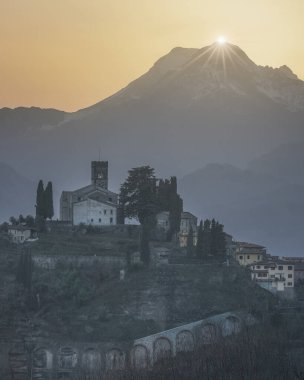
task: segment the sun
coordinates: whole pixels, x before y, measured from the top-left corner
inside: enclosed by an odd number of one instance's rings
[[[216,41],[217,41],[218,44],[222,45],[226,43],[227,41],[226,37],[222,36],[219,36]]]

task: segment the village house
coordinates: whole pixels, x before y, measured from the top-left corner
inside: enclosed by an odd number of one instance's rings
[[[181,217],[180,230],[179,235],[179,239],[180,247],[186,247],[190,230],[192,229],[193,233],[193,244],[196,245],[197,243],[197,217],[192,214],[193,213],[187,212],[182,212]]]
[[[74,191],[63,191],[60,200],[60,217],[61,221],[70,222],[74,225],[82,224],[95,226],[114,225],[118,223],[118,195],[108,190],[108,161],[91,161],[91,184],[89,185]]]
[[[286,261],[280,260],[278,261],[263,261],[248,265],[249,269],[250,268],[252,280],[256,281],[260,286],[271,291],[283,291],[287,288],[294,288],[294,278],[295,274],[294,269],[294,265]]]
[[[28,239],[33,239],[37,237],[37,233],[35,229],[27,226],[25,225],[19,224],[21,225],[14,225],[8,226],[8,233],[12,239],[13,243],[25,243],[23,242],[30,240]]]
[[[282,257],[282,260],[287,261],[290,263],[292,263],[294,266],[294,284],[296,285],[302,282],[304,282],[304,257]]]
[[[256,244],[244,242],[236,242],[235,253],[235,258],[238,263],[243,266],[246,266],[256,262],[259,262],[265,259],[266,252],[266,248],[262,246]]]

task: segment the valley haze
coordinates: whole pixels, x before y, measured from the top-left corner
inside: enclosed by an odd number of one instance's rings
[[[156,62],[149,71],[113,95],[90,107],[71,113],[50,109],[30,108],[0,109],[0,171],[1,177],[0,200],[0,220],[6,220],[12,215],[34,213],[35,194],[37,183],[40,178],[53,181],[58,207],[58,195],[63,189],[70,190],[88,183],[90,161],[97,159],[101,149],[101,158],[109,161],[111,188],[117,190],[127,175],[127,170],[133,167],[148,164],[155,168],[158,176],[176,175],[179,179],[179,190],[184,201],[185,208],[193,212],[200,218],[215,217],[223,222],[226,230],[238,239],[253,241],[265,245],[272,254],[288,256],[303,255],[304,173],[304,83],[286,66],[275,68],[256,65],[240,47],[228,43],[221,45],[215,44],[199,49],[176,47]]]

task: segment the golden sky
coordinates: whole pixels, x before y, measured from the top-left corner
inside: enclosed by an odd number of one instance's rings
[[[230,42],[239,46],[258,64],[277,67],[286,64],[302,79],[304,79],[304,0],[103,0],[0,0],[0,107],[34,106],[49,107],[72,111],[91,105],[112,94],[148,70],[157,59],[177,46],[201,48],[214,42],[218,35],[225,35]]]

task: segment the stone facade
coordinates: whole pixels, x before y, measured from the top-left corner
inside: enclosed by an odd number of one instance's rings
[[[32,238],[36,238],[37,236],[37,232],[32,228],[26,226],[20,225],[16,225],[18,226],[9,226],[8,229],[8,233],[14,243],[23,243],[28,240]]]
[[[197,242],[197,217],[192,214],[193,213],[187,212],[182,212],[181,217],[180,229],[179,238],[180,247],[185,247],[187,246],[188,236],[191,228],[192,228],[193,234],[193,242],[195,246]]]
[[[81,223],[88,225],[95,225],[95,226],[117,224],[118,195],[108,190],[108,161],[93,161],[91,164],[91,184],[82,188],[72,191],[63,191],[60,200],[60,217],[61,221],[70,222],[78,226]]]
[[[21,341],[14,344],[6,345],[2,348],[1,353],[2,364],[7,368],[13,379],[24,380],[31,378],[52,380],[63,379],[76,380],[80,374],[89,379],[112,379],[116,371],[120,371],[129,369],[142,370],[151,368],[160,360],[169,359],[181,352],[191,352],[203,345],[212,343],[221,338],[240,332],[244,326],[252,325],[256,322],[250,314],[231,313],[229,312],[167,330],[129,342],[104,342],[96,343],[67,341],[55,342],[48,339],[35,339],[30,343],[26,345]]]
[[[255,244],[243,242],[238,242],[236,243],[235,252],[235,258],[240,265],[245,266],[258,262],[262,261],[265,259],[266,255],[266,251],[265,247]]]

